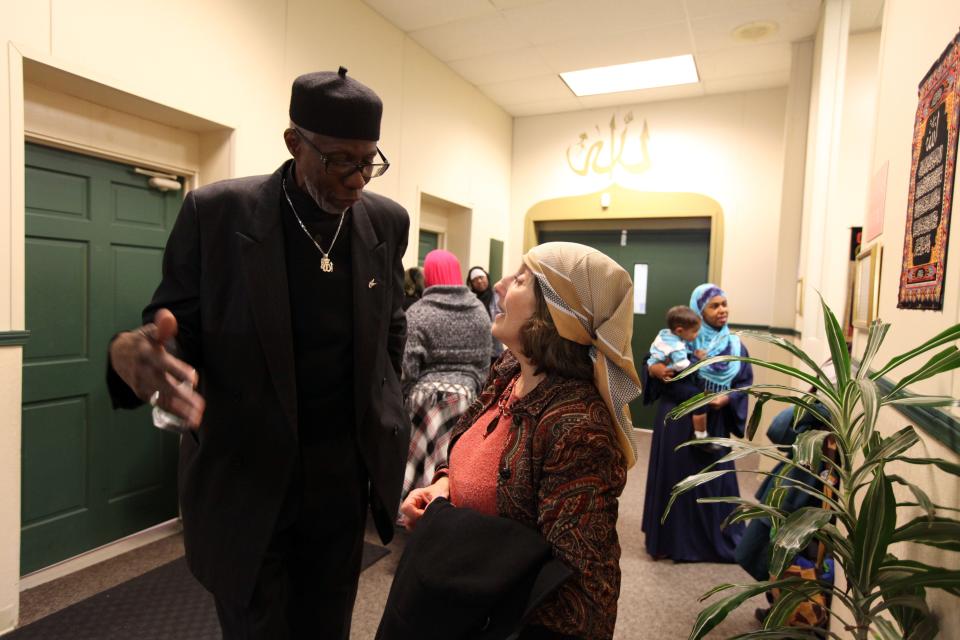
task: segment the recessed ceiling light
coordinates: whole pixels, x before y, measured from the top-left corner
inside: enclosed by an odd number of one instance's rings
[[[560,77],[577,97],[654,88],[699,82],[696,65],[691,54],[684,55],[559,73]]]
[[[754,21],[736,27],[732,32],[733,39],[749,42],[756,42],[774,34],[778,30],[779,26],[776,22],[768,21]]]

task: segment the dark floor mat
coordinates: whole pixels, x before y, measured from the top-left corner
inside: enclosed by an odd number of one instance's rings
[[[4,640],[219,640],[221,636],[212,596],[192,577],[182,557],[138,577],[95,595],[4,636]],[[362,568],[367,568],[390,552],[386,548],[364,542]]]

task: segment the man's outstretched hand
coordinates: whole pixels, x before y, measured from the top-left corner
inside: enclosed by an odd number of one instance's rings
[[[181,418],[190,429],[199,429],[205,405],[203,397],[197,392],[198,374],[190,365],[170,354],[164,345],[177,335],[177,319],[168,309],[160,309],[155,314],[154,321],[132,331],[122,333],[110,344],[109,354],[111,364],[116,372],[141,400],[149,402],[154,394],[158,392],[155,405],[168,412]]]

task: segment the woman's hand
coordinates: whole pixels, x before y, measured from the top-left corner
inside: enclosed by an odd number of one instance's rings
[[[648,374],[663,381],[671,379],[676,373],[675,371],[668,369],[664,363],[655,363],[648,366]]]
[[[401,505],[400,510],[403,517],[405,527],[408,531],[412,530],[430,503],[438,497],[449,498],[449,478],[444,476],[428,487],[415,489],[411,491]]]
[[[718,410],[728,405],[730,401],[729,395],[725,395],[712,399],[709,405],[712,410]]]

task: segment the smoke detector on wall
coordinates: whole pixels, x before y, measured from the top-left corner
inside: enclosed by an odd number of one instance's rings
[[[778,30],[779,26],[776,22],[768,21],[754,21],[740,25],[732,31],[732,37],[736,40],[744,42],[758,42],[774,34]]]

